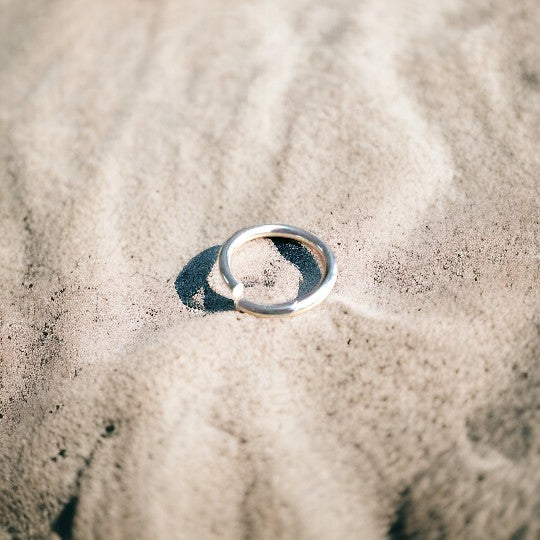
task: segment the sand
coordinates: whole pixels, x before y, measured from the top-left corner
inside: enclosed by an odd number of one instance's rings
[[[537,538],[540,527],[540,423],[539,344],[540,10],[536,1],[259,1],[92,1],[26,2],[3,0],[0,9],[0,538],[261,539]],[[293,224],[319,234],[335,251],[340,272],[334,292],[323,305],[295,319],[264,320],[234,312],[213,263],[216,246],[244,226],[273,222]],[[317,272],[308,252],[260,240],[238,254],[237,270],[256,298],[269,300],[294,296]]]

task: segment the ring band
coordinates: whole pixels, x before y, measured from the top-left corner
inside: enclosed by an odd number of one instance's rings
[[[272,317],[293,316],[311,309],[323,301],[330,293],[336,281],[337,275],[337,269],[334,255],[330,249],[320,238],[309,232],[293,226],[274,224],[269,224],[245,228],[235,233],[221,246],[218,258],[220,272],[225,283],[231,290],[236,310],[261,317]],[[231,269],[231,260],[234,253],[242,244],[258,238],[269,238],[272,237],[279,237],[291,239],[300,242],[320,255],[324,262],[325,267],[320,281],[312,291],[288,302],[269,305],[258,304],[244,298],[244,285],[233,276]]]

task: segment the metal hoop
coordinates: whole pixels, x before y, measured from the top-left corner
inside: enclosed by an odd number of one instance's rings
[[[310,309],[322,302],[330,293],[336,281],[337,275],[337,269],[334,255],[327,245],[314,234],[296,227],[277,224],[266,224],[242,229],[233,235],[221,246],[218,258],[220,272],[225,283],[231,290],[236,309],[260,317],[294,316]],[[233,276],[231,269],[231,261],[233,253],[243,244],[255,238],[282,237],[298,241],[320,254],[324,262],[324,272],[317,286],[311,291],[289,302],[269,305],[258,304],[243,298],[244,294],[244,285]]]

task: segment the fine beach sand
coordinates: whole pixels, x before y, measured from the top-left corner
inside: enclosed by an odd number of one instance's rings
[[[40,2],[0,1],[0,538],[207,539],[213,538],[360,539],[447,538],[537,540],[540,528],[539,256],[540,252],[540,8],[536,0],[514,1],[205,1],[63,0]],[[340,275],[331,297],[316,309],[293,319],[263,320],[229,310],[221,280],[208,256],[206,272],[189,262],[245,226],[272,222],[293,224],[319,234],[336,253]],[[238,273],[258,298],[293,297],[301,284],[303,270],[271,243],[261,239],[238,254]],[[204,284],[184,303],[180,275]]]

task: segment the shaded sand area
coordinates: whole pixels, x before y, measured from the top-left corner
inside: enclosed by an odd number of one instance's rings
[[[91,1],[26,2],[3,0],[0,9],[0,538],[263,539],[537,538],[540,522],[539,243],[540,9],[536,1],[190,1]],[[335,251],[340,272],[334,292],[319,308],[294,319],[260,320],[233,312],[214,264],[216,247],[240,227],[267,222],[289,223],[318,233]],[[236,270],[259,300],[293,296],[318,273],[308,252],[262,240],[239,252]]]

